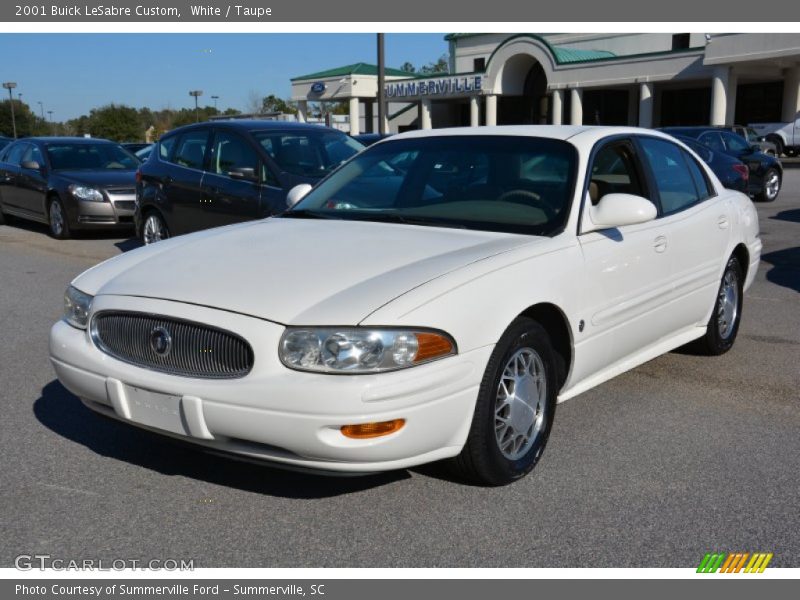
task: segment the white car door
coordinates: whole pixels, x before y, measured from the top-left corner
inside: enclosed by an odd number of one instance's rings
[[[679,319],[681,327],[706,324],[716,296],[729,245],[731,232],[731,208],[726,191],[717,192],[700,163],[688,152],[671,141],[660,138],[641,136],[637,140],[642,149],[642,157],[650,167],[662,210],[661,220],[669,239],[673,276],[673,292],[669,311]]]
[[[672,294],[673,265],[671,261],[672,247],[669,224],[659,218],[650,222],[579,234],[579,243],[584,257],[584,276],[581,314],[585,329],[576,341],[576,348],[573,380],[578,381],[601,371],[669,335],[678,328],[678,320],[664,309]],[[627,193],[642,196],[657,202],[657,197],[639,159],[635,144],[630,139],[617,139],[607,143],[595,153],[590,169],[590,184],[584,203],[601,203],[604,195],[611,193]]]

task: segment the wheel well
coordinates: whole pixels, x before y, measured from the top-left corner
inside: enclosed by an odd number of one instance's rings
[[[735,247],[733,251],[732,256],[736,257],[741,267],[743,272],[743,276],[746,278],[749,265],[749,253],[746,247],[742,242]]]
[[[572,337],[569,323],[565,315],[556,305],[548,303],[541,303],[532,306],[525,310],[520,316],[528,317],[538,322],[547,332],[555,350],[563,362],[560,376],[559,387],[565,383],[572,364]]]
[[[44,209],[45,215],[49,223],[49,214],[50,206],[51,202],[55,199],[60,199],[59,194],[55,190],[51,190],[47,192],[45,199],[45,204]]]

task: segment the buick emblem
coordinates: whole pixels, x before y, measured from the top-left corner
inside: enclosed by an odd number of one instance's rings
[[[153,328],[150,334],[150,346],[153,351],[160,356],[165,356],[170,353],[172,345],[172,338],[169,332],[165,327],[158,326]]]

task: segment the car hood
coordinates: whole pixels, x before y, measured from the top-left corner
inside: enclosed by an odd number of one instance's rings
[[[77,278],[72,284],[87,293],[149,297],[203,305],[250,315],[284,324],[331,325],[355,325],[379,308],[412,289],[454,270],[523,245],[539,243],[543,238],[511,234],[370,222],[270,218],[266,220],[225,227],[175,238],[132,251],[94,267]]]
[[[69,182],[102,187],[127,186],[135,187],[135,170],[105,170],[101,171],[83,170],[59,170],[54,172],[55,175]]]

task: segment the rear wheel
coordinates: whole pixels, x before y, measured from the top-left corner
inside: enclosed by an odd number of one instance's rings
[[[760,201],[769,202],[774,201],[777,197],[781,188],[781,180],[780,173],[775,168],[769,168],[765,174],[762,183],[761,191],[756,195],[756,199]]]
[[[708,355],[721,355],[728,351],[733,345],[737,336],[741,317],[743,294],[744,273],[737,257],[730,257],[723,274],[712,314],[708,323],[706,335],[697,341],[697,349]]]
[[[158,212],[152,211],[146,215],[142,230],[142,242],[147,245],[169,238],[169,232],[165,222]]]
[[[57,239],[66,239],[70,237],[70,233],[67,215],[62,202],[59,198],[54,197],[51,201],[48,208],[49,226],[51,236]]]
[[[776,149],[776,154],[779,158],[784,152],[784,147],[782,139],[778,136],[773,135],[766,137],[766,141],[770,142],[774,144]]]
[[[451,461],[451,466],[458,476],[475,483],[494,486],[509,484],[523,477],[533,469],[542,455],[551,430],[555,411],[558,382],[558,373],[555,352],[547,332],[534,320],[522,317],[515,320],[504,333],[491,356],[481,384],[469,435],[461,454]]]

